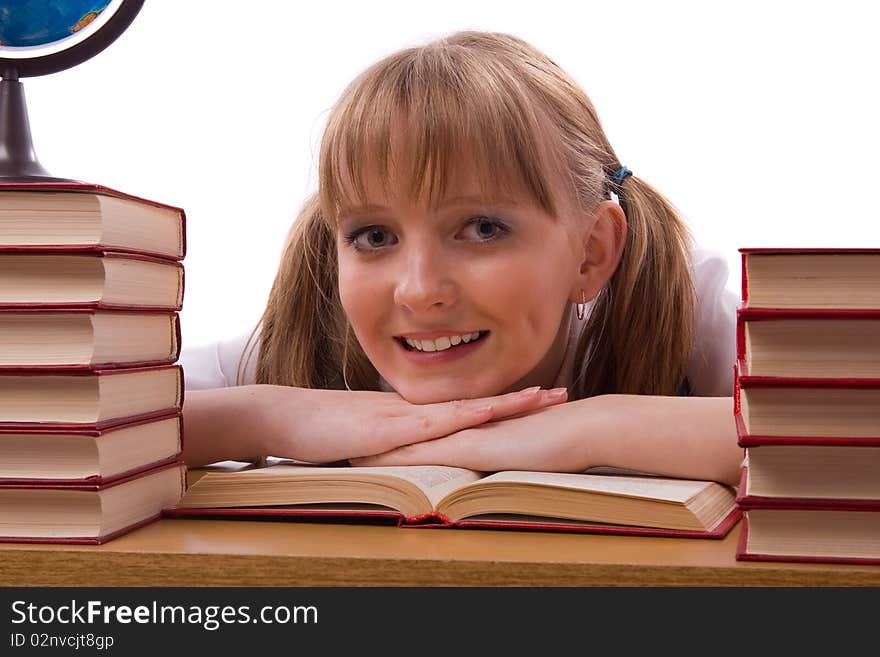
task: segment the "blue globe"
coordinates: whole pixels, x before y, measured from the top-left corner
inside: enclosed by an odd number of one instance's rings
[[[43,46],[57,42],[73,35],[90,23],[110,4],[111,0],[0,0],[0,47],[22,47]]]

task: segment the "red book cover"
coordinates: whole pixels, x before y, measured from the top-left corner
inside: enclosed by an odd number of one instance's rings
[[[109,427],[120,423],[133,421],[181,411],[184,400],[185,387],[183,366],[179,364],[140,367],[107,367],[87,369],[74,369],[66,367],[55,367],[38,370],[27,368],[11,368],[0,370],[0,379],[7,377],[50,377],[54,380],[69,378],[86,378],[99,379],[103,377],[124,376],[144,372],[155,372],[161,370],[174,370],[175,387],[174,398],[169,405],[164,405],[160,408],[152,408],[103,419],[78,421],[50,420],[41,421],[0,419],[0,428],[9,428],[14,430],[41,429],[53,426],[66,428],[77,427],[97,429]],[[100,412],[99,404],[96,400],[90,411]]]
[[[743,307],[748,306],[750,300],[749,291],[749,280],[747,268],[747,257],[752,254],[761,255],[781,255],[804,254],[808,255],[851,254],[866,254],[871,255],[880,254],[880,248],[780,248],[767,247],[763,248],[740,248],[741,258],[741,284],[742,292],[741,297]]]
[[[283,520],[361,524],[390,524],[396,526],[403,526],[407,520],[402,514],[391,509],[362,509],[358,510],[331,508],[299,508],[265,507],[243,508],[174,508],[163,509],[162,516],[173,518],[238,519],[244,520],[251,519]]]
[[[73,258],[96,258],[111,261],[122,261],[151,263],[173,268],[177,271],[178,285],[175,302],[167,305],[145,305],[112,303],[101,299],[94,299],[72,302],[55,303],[49,302],[37,302],[25,303],[0,301],[0,310],[54,307],[146,311],[178,311],[182,309],[185,286],[185,270],[183,264],[178,260],[140,253],[107,250],[98,246],[82,246],[65,249],[64,257]],[[58,248],[54,249],[0,245],[0,256],[6,258],[59,255]]]
[[[180,319],[177,312],[148,312],[141,309],[127,309],[99,310],[74,306],[47,306],[10,309],[0,309],[0,315],[13,313],[18,314],[47,315],[56,314],[93,315],[98,312],[108,315],[116,314],[129,315],[135,310],[137,315],[146,314],[153,316],[161,314],[167,318],[170,333],[168,337],[169,356],[158,360],[112,361],[97,363],[79,363],[71,362],[63,364],[20,364],[12,365],[0,363],[0,372],[5,371],[19,372],[26,369],[35,371],[78,370],[95,370],[102,369],[135,368],[170,365],[178,360],[181,349],[181,332]],[[99,339],[94,330],[93,331],[93,340]],[[45,347],[50,348],[51,344],[47,343]]]
[[[102,185],[78,181],[45,182],[29,181],[0,181],[0,192],[7,191],[73,192],[88,193],[113,197],[172,211],[179,217],[180,245],[177,253],[172,255],[137,249],[123,249],[127,252],[144,254],[180,260],[186,256],[186,216],[182,208],[137,196]],[[113,245],[96,244],[86,245],[46,245],[39,248],[58,252],[76,251],[84,247],[91,247],[106,248],[117,251],[122,250]],[[6,246],[6,250],[14,250],[29,251],[33,248],[25,245],[20,247]]]
[[[746,331],[746,323],[785,320],[867,320],[880,321],[880,309],[873,310],[855,309],[798,309],[742,308],[737,309],[736,322],[736,350],[740,371],[740,375],[750,382],[764,380],[768,381],[807,380],[802,378],[756,376],[751,374],[748,362]],[[837,383],[850,380],[858,381],[869,380],[864,377],[854,377],[850,379],[836,378],[816,378],[817,381],[832,381]]]
[[[818,388],[873,389],[880,388],[880,379],[827,379],[805,378],[765,377],[749,376],[742,374],[745,364],[738,360],[734,367],[734,418],[738,439],[738,445],[742,447],[753,447],[761,445],[805,445],[880,446],[880,431],[877,436],[863,437],[815,436],[786,435],[782,436],[754,434],[748,432],[742,414],[742,388],[778,387],[812,389]]]
[[[741,561],[768,562],[828,563],[833,564],[880,565],[880,558],[864,558],[828,556],[766,554],[750,551],[749,546],[749,515],[747,511],[743,516],[741,532],[735,555],[736,560]]]
[[[0,499],[8,498],[7,491],[58,491],[62,493],[73,491],[89,493],[101,500],[100,493],[116,487],[126,486],[131,487],[149,477],[161,477],[164,472],[173,469],[178,473],[176,479],[177,483],[174,489],[163,490],[144,503],[141,517],[121,527],[97,535],[75,535],[54,530],[46,535],[0,535],[0,543],[50,543],[73,544],[101,544],[160,518],[163,508],[173,506],[183,493],[186,485],[186,467],[182,461],[177,460],[162,465],[139,470],[124,478],[120,478],[108,483],[97,484],[91,483],[72,484],[24,483],[12,483],[0,482]],[[11,522],[5,514],[0,513],[0,522],[8,526]],[[102,508],[100,501],[95,508]],[[64,504],[63,500],[59,499],[57,503]]]
[[[45,435],[54,436],[61,440],[72,437],[82,436],[98,438],[107,436],[112,437],[121,430],[155,424],[167,420],[176,420],[177,448],[174,453],[150,463],[144,463],[108,477],[103,476],[99,473],[75,479],[0,476],[0,484],[26,484],[30,485],[49,484],[85,485],[89,486],[107,484],[130,477],[140,471],[181,460],[184,441],[182,414],[178,411],[170,413],[164,412],[145,417],[128,418],[98,425],[89,426],[75,425],[43,425],[38,428],[30,427],[25,430],[8,426],[0,426],[0,457],[3,453],[3,436],[8,435]]]
[[[743,466],[736,499],[737,505],[744,511],[755,509],[814,509],[859,511],[864,510],[880,511],[880,500],[862,499],[844,499],[797,497],[769,497],[750,494],[748,485],[749,481],[748,468]]]

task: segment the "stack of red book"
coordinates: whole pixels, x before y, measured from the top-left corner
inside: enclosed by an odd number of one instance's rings
[[[162,509],[176,504],[185,489],[185,468],[181,459],[182,433],[183,370],[176,362],[180,352],[179,312],[183,299],[183,258],[185,254],[185,217],[182,210],[96,185],[80,183],[20,183],[0,182],[0,541],[100,543],[159,517]]]
[[[737,320],[738,355],[735,373],[734,409],[740,445],[746,454],[737,502],[744,514],[744,526],[736,558],[741,560],[861,563],[880,563],[880,249],[742,249],[742,301]]]

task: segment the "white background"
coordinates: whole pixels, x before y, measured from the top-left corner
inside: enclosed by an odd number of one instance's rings
[[[740,246],[880,246],[876,186],[880,129],[878,12],[871,2],[756,2],[720,3],[669,1],[588,2],[452,0],[441,2],[288,2],[280,0],[148,0],[130,28],[104,52],[72,70],[24,81],[37,155],[51,174],[102,184],[184,208],[187,214],[186,294],[182,316],[185,345],[196,345],[246,332],[257,321],[269,291],[284,238],[301,201],[315,186],[314,160],[326,114],[346,84],[365,67],[390,52],[457,30],[471,28],[510,32],[541,48],[579,81],[595,103],[607,133],[621,160],[679,206],[700,243],[723,253],[731,268],[729,287],[738,293]]]

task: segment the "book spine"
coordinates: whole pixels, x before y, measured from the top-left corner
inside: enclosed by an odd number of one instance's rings
[[[738,309],[736,315],[736,357],[737,361],[742,363],[742,369],[745,369],[747,361],[746,328],[746,323],[743,317],[741,309]]]

